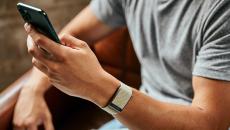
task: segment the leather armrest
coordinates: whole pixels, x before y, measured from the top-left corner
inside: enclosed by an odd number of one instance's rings
[[[8,128],[11,121],[14,108],[14,106],[17,100],[19,93],[21,89],[22,85],[25,81],[29,75],[30,73],[30,71],[27,72],[17,80],[4,90],[0,95],[0,130],[6,130]]]

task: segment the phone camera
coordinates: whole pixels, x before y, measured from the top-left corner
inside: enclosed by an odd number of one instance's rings
[[[31,18],[29,14],[26,14],[24,17],[25,20],[29,22],[30,22],[30,18]]]
[[[29,22],[31,18],[28,12],[26,11],[28,10],[20,10],[20,12],[21,12],[23,17],[25,20],[25,21]]]

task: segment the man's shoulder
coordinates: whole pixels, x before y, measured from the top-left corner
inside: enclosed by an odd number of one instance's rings
[[[207,10],[205,10],[208,14],[208,12],[211,13],[215,13],[219,11],[222,11],[223,12],[227,10],[230,10],[230,8],[226,8],[226,7],[230,7],[230,1],[228,0],[204,0],[203,3],[203,7]]]
[[[204,26],[204,29],[206,29],[210,27],[212,25],[217,22],[221,23],[226,21],[227,20],[225,19],[230,17],[230,1],[228,0],[205,0],[203,1],[202,10],[203,18],[202,22]]]

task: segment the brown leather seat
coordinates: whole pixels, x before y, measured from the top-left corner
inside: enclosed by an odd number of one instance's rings
[[[140,78],[140,66],[132,47],[128,32],[126,28],[121,28],[116,31],[109,36],[96,43],[92,48],[97,56],[104,69],[122,81],[133,87],[138,87],[141,81]],[[56,89],[53,88],[46,93],[46,99],[53,116],[53,121],[56,129],[65,130],[74,130],[76,129],[85,130],[93,128],[97,128],[104,123],[112,118],[111,116],[103,111],[95,105],[87,101],[80,99],[68,96],[62,93]],[[4,91],[0,95],[0,130],[12,129],[12,118],[14,106],[17,100],[18,94],[23,83],[27,77],[31,74],[28,72],[11,85]]]

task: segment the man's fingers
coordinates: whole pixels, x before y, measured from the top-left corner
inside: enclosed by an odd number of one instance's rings
[[[25,125],[24,121],[16,119],[15,117],[13,120],[13,130],[25,130],[26,129],[26,125]]]
[[[26,130],[38,130],[38,126],[34,125],[30,125]]]
[[[37,130],[37,125],[35,121],[36,120],[33,120],[29,118],[19,124],[15,123],[14,126],[13,130]]]
[[[45,130],[54,130],[54,127],[52,122],[46,122],[48,123],[44,123]]]
[[[48,68],[43,64],[38,62],[40,61],[36,60],[33,56],[32,61],[33,65],[41,71],[46,74],[47,74],[48,70]]]
[[[50,116],[50,118],[45,120],[44,123],[45,130],[54,130],[54,127],[52,122],[52,118]]]
[[[36,45],[33,41],[31,37],[32,36],[28,36],[27,41],[28,52],[34,57],[38,60],[44,65],[48,66],[52,66],[53,62],[54,61],[48,59],[52,59],[53,58],[48,58],[51,56],[49,55],[44,53],[43,50],[42,50],[37,46]]]
[[[27,129],[23,126],[14,126],[13,130],[24,130]]]
[[[25,123],[25,124],[27,128],[26,130],[37,130],[38,128],[39,122],[34,118],[27,118],[24,123]]]
[[[34,58],[32,60],[33,65],[38,69],[49,77],[51,78],[55,78],[55,80],[57,76],[56,75],[55,70],[56,72],[58,68],[53,67],[56,65],[54,65],[49,67],[49,68],[44,65]]]
[[[87,43],[72,36],[67,34],[65,34],[61,36],[60,39],[63,44],[69,47],[74,48],[82,48],[88,46]]]
[[[60,44],[58,44],[45,36],[38,32],[30,25],[26,23],[25,25],[25,29],[28,34],[29,35],[31,36],[36,45],[40,46],[42,48],[52,55],[54,55],[55,57],[57,56],[58,58],[60,50],[61,49]]]

